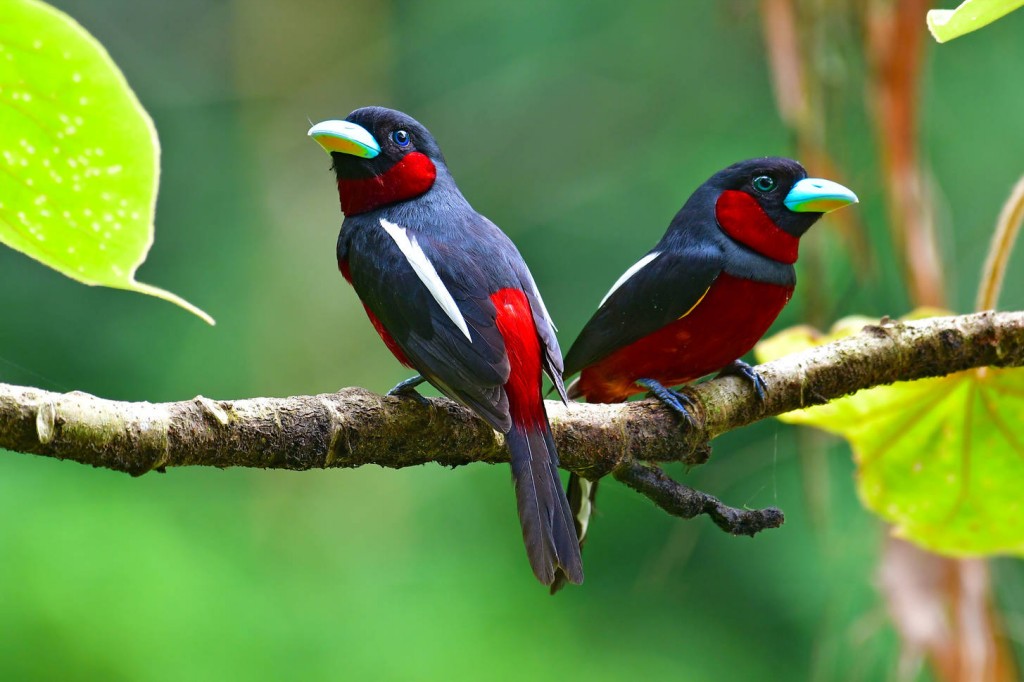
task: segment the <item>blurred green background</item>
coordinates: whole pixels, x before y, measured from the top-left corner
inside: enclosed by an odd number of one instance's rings
[[[83,287],[7,249],[0,250],[0,381],[130,400],[285,396],[359,385],[381,392],[407,376],[380,342],[335,266],[334,245],[341,217],[326,155],[304,135],[310,119],[342,117],[356,107],[379,103],[407,111],[433,130],[466,197],[518,242],[568,346],[612,281],[653,244],[689,193],[711,173],[743,157],[796,153],[775,108],[755,3],[565,3],[361,2],[260,0],[151,2],[57,2],[105,44],[154,118],[164,147],[156,242],[139,278],[181,294],[218,318],[214,329],[171,305],[130,293]],[[781,506],[787,525],[753,539],[727,537],[705,519],[681,523],[615,483],[605,484],[586,557],[587,583],[551,599],[531,576],[521,544],[507,467],[293,472],[191,469],[138,478],[12,453],[0,457],[0,679],[497,679],[876,680],[894,676],[898,643],[873,583],[882,530],[861,508],[853,491],[848,449],[834,441],[768,421],[720,438],[710,465],[677,475],[737,506]],[[941,241],[955,306],[969,311],[992,224],[1023,159],[1023,11],[949,46],[929,46],[923,96],[923,148],[937,181]],[[776,329],[808,319],[808,289],[824,300],[816,316],[903,314],[910,306],[887,232],[874,139],[865,114],[861,57],[839,44],[833,54],[828,146],[863,203],[856,208],[874,257],[872,267],[859,274],[828,218],[806,238],[824,259],[817,282],[807,272]],[[996,563],[999,594],[1012,636],[1024,633],[1024,592],[1017,563]],[[1024,272],[1011,268],[1002,307],[1024,309]]]

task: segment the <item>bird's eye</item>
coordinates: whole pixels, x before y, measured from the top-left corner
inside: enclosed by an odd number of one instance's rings
[[[759,192],[766,193],[771,191],[776,188],[777,184],[776,180],[772,177],[767,175],[762,175],[755,178],[752,182],[752,186]]]
[[[392,140],[399,146],[403,147],[407,146],[410,142],[410,136],[408,132],[404,130],[395,130],[391,135]]]

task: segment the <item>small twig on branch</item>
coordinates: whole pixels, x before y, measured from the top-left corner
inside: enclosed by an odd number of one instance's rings
[[[135,474],[176,466],[255,467],[299,470],[330,467],[356,467],[368,464],[397,468],[434,462],[444,465],[508,461],[503,439],[469,410],[445,399],[417,400],[383,397],[356,387],[325,395],[221,401],[198,397],[189,401],[156,404],[109,401],[79,392],[62,394],[0,383],[0,448],[73,461]],[[692,465],[707,461],[712,437],[776,414],[834,399],[862,389],[898,381],[940,376],[981,366],[1024,366],[1024,312],[987,313],[904,322],[887,322],[830,344],[764,364],[757,369],[767,385],[767,399],[761,404],[747,381],[727,376],[686,389],[696,402],[697,429],[682,423],[655,401],[602,405],[546,403],[563,466],[592,480],[614,472],[636,488],[642,487],[635,462],[679,461]],[[715,501],[702,506],[726,531],[743,533],[771,526],[769,517],[750,523],[750,512],[734,511]],[[686,508],[686,494],[669,486],[660,504],[673,513]],[[652,499],[664,491],[648,486]]]
[[[707,513],[721,529],[731,534],[752,536],[763,530],[781,526],[784,521],[783,513],[775,507],[756,510],[742,510],[727,506],[711,495],[688,487],[673,480],[658,467],[637,462],[631,462],[614,471],[614,477],[621,482],[652,500],[655,504],[670,514],[686,519]]]

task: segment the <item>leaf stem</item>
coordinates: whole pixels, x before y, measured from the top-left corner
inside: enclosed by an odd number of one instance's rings
[[[1022,176],[1013,189],[999,216],[984,267],[975,307],[976,311],[996,309],[1010,255],[1024,219],[1024,176]]]

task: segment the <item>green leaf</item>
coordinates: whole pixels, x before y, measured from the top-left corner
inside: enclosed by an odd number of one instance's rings
[[[1016,9],[1024,5],[1024,0],[966,0],[954,10],[929,10],[927,14],[927,25],[935,40],[939,43],[943,43],[979,29],[993,22]]]
[[[37,0],[4,0],[0,5],[0,241],[80,282],[141,292],[168,300],[213,323],[211,316],[174,294],[136,281],[134,276],[153,242],[153,221],[159,174],[159,143],[153,123],[105,49],[69,16]]]
[[[819,407],[792,412],[778,417],[785,422],[814,426],[839,435],[850,441],[857,467],[857,489],[865,506],[894,526],[894,533],[932,551],[952,556],[1024,555],[1024,518],[1020,485],[1024,477],[1024,370],[985,368],[948,376],[869,389]],[[816,346],[853,333],[874,320],[851,318],[839,322],[827,336],[806,327],[788,329],[760,343],[756,351],[759,360],[766,361]],[[920,311],[912,317],[932,316],[936,311]]]

